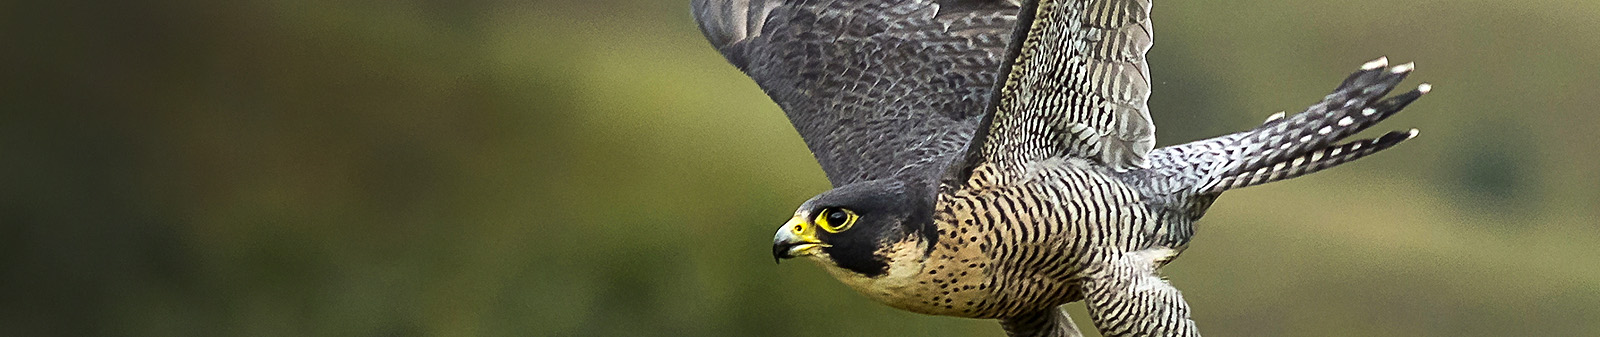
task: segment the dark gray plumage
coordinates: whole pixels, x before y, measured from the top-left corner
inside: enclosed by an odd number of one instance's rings
[[[1394,114],[1428,90],[1426,84],[1409,93],[1382,100],[1411,70],[1410,64],[1389,68],[1385,58],[1366,64],[1319,103],[1292,117],[1276,116],[1256,129],[1154,150],[1153,129],[1145,103],[1149,95],[1149,77],[1144,57],[1152,42],[1149,0],[1047,0],[1026,2],[959,0],[694,0],[695,14],[710,41],[736,66],[751,76],[785,111],[836,187],[807,201],[774,237],[774,257],[811,257],[841,281],[869,297],[896,308],[928,314],[997,319],[1011,336],[1079,336],[1077,328],[1058,305],[1086,300],[1094,325],[1107,336],[1198,336],[1182,295],[1155,272],[1186,248],[1198,219],[1222,191],[1309,174],[1380,151],[1416,135],[1414,130],[1340,144],[1335,143]]]
[[[998,66],[1014,28],[1016,5],[1003,1],[850,1],[694,0],[694,12],[710,41],[736,66],[751,76],[784,110],[835,186],[895,176],[927,176],[927,172],[942,171],[957,152],[970,140],[999,71]]]

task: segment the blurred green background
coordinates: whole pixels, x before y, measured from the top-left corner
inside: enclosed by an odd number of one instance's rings
[[[1002,336],[995,322],[915,315],[869,302],[808,263],[772,264],[769,237],[799,203],[829,187],[823,175],[775,104],[701,40],[684,0],[524,1],[65,1],[0,2],[0,272],[0,336]],[[1559,0],[1495,1],[1156,1],[1152,108],[1164,146],[1247,128],[1278,110],[1296,111],[1317,100],[1359,65],[1380,55],[1419,64],[1407,87],[1427,80],[1436,91],[1376,129],[1422,128],[1421,138],[1370,159],[1300,179],[1227,193],[1200,224],[1194,244],[1166,273],[1185,293],[1204,332],[1218,336],[1589,336],[1600,334],[1600,146],[1600,2]]]

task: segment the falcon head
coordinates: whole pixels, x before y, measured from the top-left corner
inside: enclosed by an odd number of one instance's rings
[[[818,195],[802,204],[789,221],[779,228],[774,238],[772,253],[777,260],[808,256],[836,273],[845,270],[871,279],[886,274],[897,257],[906,256],[910,249],[928,247],[922,242],[931,242],[931,235],[935,235],[931,219],[932,197],[920,198],[915,195],[928,195],[906,188],[909,184],[886,180],[877,180],[846,185]]]

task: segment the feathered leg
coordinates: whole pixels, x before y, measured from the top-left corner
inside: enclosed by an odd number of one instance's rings
[[[1145,254],[1136,253],[1113,262],[1094,274],[1086,283],[1086,300],[1092,321],[1104,336],[1199,336],[1195,323],[1191,318],[1190,309],[1178,290],[1155,274],[1155,259],[1139,258]]]
[[[1009,337],[1079,337],[1083,336],[1068,314],[1059,308],[1052,308],[1035,313],[1001,320],[1002,327]]]

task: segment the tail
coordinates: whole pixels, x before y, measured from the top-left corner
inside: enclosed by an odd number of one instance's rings
[[[1151,165],[1145,178],[1165,181],[1152,183],[1169,187],[1168,192],[1185,192],[1203,195],[1293,178],[1343,164],[1389,148],[1417,135],[1417,129],[1390,132],[1374,139],[1361,139],[1340,144],[1336,143],[1393,115],[1430,90],[1431,86],[1425,83],[1411,91],[1383,100],[1412,70],[1413,64],[1409,63],[1389,68],[1385,57],[1362,65],[1361,70],[1351,75],[1331,94],[1305,111],[1286,118],[1281,113],[1273,115],[1262,125],[1250,130],[1214,138],[1158,149],[1150,153]]]

